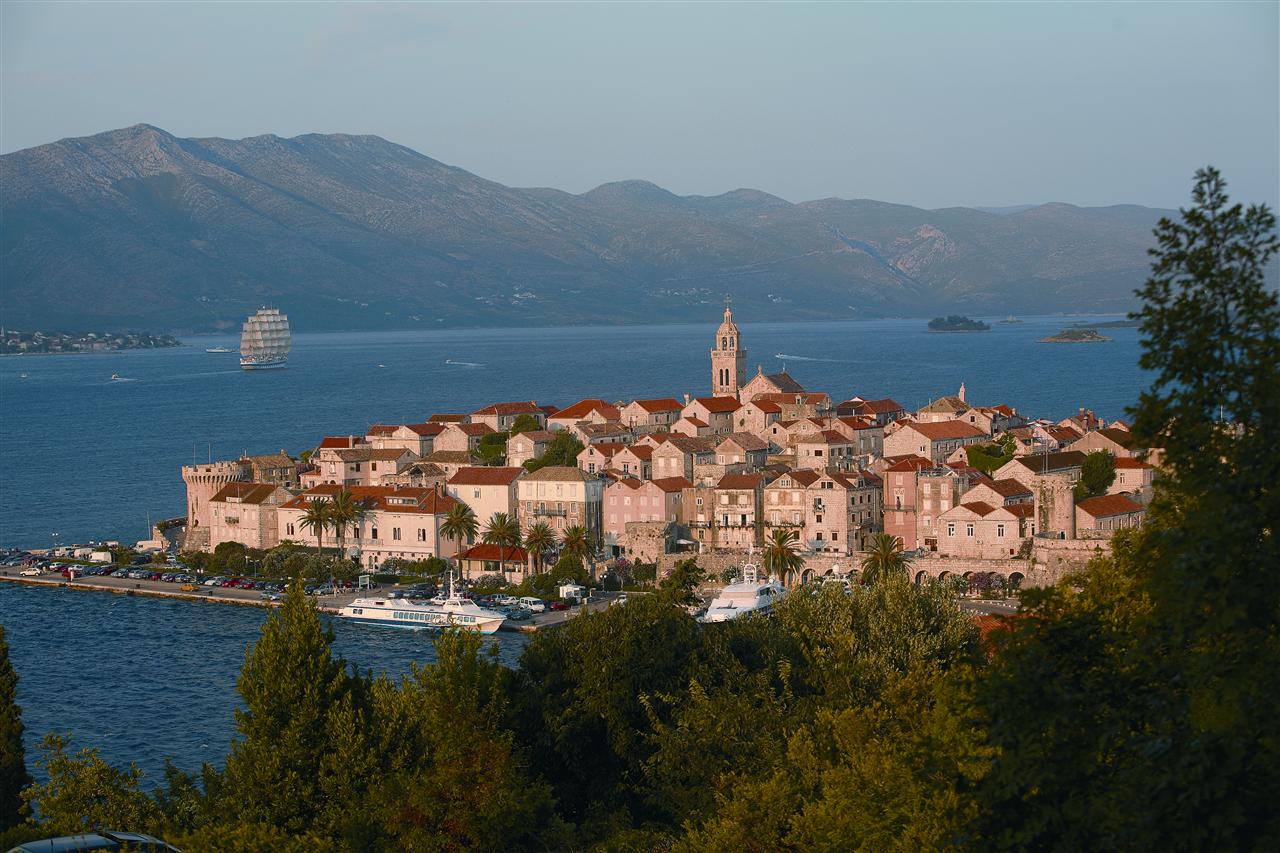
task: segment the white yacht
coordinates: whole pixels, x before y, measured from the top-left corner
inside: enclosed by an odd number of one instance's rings
[[[773,578],[763,581],[759,580],[756,566],[748,564],[743,567],[742,579],[726,586],[712,602],[704,615],[698,619],[703,623],[713,623],[729,621],[753,613],[768,613],[785,594],[785,588]]]
[[[240,366],[247,370],[255,370],[284,367],[291,348],[291,334],[287,316],[273,308],[263,308],[247,319],[243,326],[240,345]]]
[[[497,631],[506,618],[503,614],[482,608],[474,602],[456,593],[451,575],[448,596],[427,601],[399,598],[358,598],[339,610],[338,616],[358,622],[415,630],[440,630],[448,628],[457,628],[491,634]]]

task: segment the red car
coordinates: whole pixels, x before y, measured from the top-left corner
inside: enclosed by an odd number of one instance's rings
[[[550,609],[554,611],[563,611],[571,609],[571,605],[565,602],[559,601],[554,601],[549,604]]]

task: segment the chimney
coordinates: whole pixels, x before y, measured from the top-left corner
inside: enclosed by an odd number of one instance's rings
[[[687,392],[683,396],[685,406],[688,406],[690,402],[690,396]]]
[[[1083,422],[1085,414],[1085,409],[1081,406],[1078,411],[1078,418]]]

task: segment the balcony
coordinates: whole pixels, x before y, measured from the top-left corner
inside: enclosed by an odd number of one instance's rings
[[[565,517],[571,515],[567,509],[556,509],[549,508],[545,509],[536,509],[528,512],[532,517]],[[573,515],[577,515],[575,512]]]

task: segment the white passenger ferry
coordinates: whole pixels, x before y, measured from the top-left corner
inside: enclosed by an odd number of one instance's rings
[[[706,623],[715,623],[729,621],[753,613],[768,613],[785,594],[786,590],[780,583],[771,578],[765,581],[759,581],[756,567],[749,564],[744,566],[742,580],[727,585],[713,601],[699,621]]]
[[[482,608],[474,602],[455,593],[451,575],[448,598],[425,601],[397,598],[359,598],[339,610],[338,616],[352,621],[413,630],[438,630],[456,628],[490,634],[497,631],[506,618],[503,614]]]

